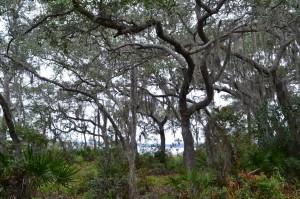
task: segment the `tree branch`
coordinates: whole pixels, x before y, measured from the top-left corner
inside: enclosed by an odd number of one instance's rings
[[[43,81],[45,81],[55,85],[61,88],[66,91],[76,93],[81,94],[93,100],[94,102],[101,111],[108,119],[112,125],[117,135],[120,139],[123,145],[125,142],[123,135],[122,137],[122,134],[114,120],[110,114],[100,102],[99,104],[99,101],[96,96],[93,95],[85,91],[84,91],[77,89],[71,88],[60,83],[42,76],[38,74],[35,70],[30,67],[27,66],[28,64],[17,60],[5,54],[0,54],[1,55],[6,57],[12,60],[12,61],[16,63],[25,70],[29,72],[39,79]]]

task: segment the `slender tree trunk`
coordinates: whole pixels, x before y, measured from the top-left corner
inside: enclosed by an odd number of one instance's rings
[[[213,141],[211,137],[212,137],[211,134],[211,124],[208,123],[205,127],[204,131],[205,139],[205,146],[207,158],[207,161],[208,165],[213,165],[214,159]]]
[[[136,157],[136,153],[134,149],[133,151],[131,146],[128,150],[127,155],[128,164],[129,168],[128,182],[129,190],[129,198],[132,199],[136,199],[138,194],[136,183],[136,165],[135,161]]]
[[[129,197],[130,199],[134,199],[138,198],[138,194],[136,180],[136,163],[137,147],[136,138],[137,118],[137,103],[138,105],[137,98],[137,79],[136,75],[137,75],[136,67],[131,68],[131,95],[130,106],[131,112],[130,110],[131,116],[129,132],[128,149],[127,156],[129,167],[129,174],[128,178],[129,188]]]
[[[23,95],[22,82],[23,79],[22,76],[19,78],[15,77],[14,79],[14,83],[16,86],[16,93],[17,97],[16,106],[16,113],[15,117],[16,117],[18,123],[23,125],[23,126],[27,125],[25,123],[25,108],[23,102]]]
[[[199,131],[196,131],[195,139],[196,141],[196,149],[200,148],[199,147]]]
[[[87,143],[86,134],[84,130],[83,134],[84,138],[84,147],[86,150],[87,146]]]
[[[3,118],[1,123],[0,132],[0,153],[4,153],[6,150],[6,140],[7,140],[6,136],[6,132],[7,128],[6,126],[5,119]]]
[[[252,120],[251,116],[251,112],[250,108],[247,108],[247,129],[249,136],[250,134],[252,129],[251,118]]]
[[[165,137],[164,126],[162,125],[159,126],[160,142],[161,140],[160,147],[160,159],[161,163],[165,163],[166,156],[165,151],[166,146],[165,145]]]
[[[97,148],[97,143],[95,133],[96,135],[96,126],[94,126],[93,131],[93,147],[95,151]],[[97,122],[95,117],[95,124]]]
[[[107,120],[108,120],[106,116],[103,113],[103,123],[102,127],[101,124],[100,119],[100,111],[99,109],[97,116],[98,127],[99,125],[100,127],[101,125],[101,132],[103,141],[104,143],[104,147],[108,152],[109,146],[109,138],[107,134]]]
[[[94,150],[98,149],[97,148],[97,142],[96,137],[97,136],[93,135],[93,142]]]

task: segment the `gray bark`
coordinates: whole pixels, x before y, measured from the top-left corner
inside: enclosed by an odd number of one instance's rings
[[[274,84],[277,97],[279,105],[280,105],[282,112],[288,124],[289,132],[291,135],[291,139],[287,142],[288,146],[287,147],[288,151],[291,155],[295,155],[296,157],[300,157],[300,149],[299,151],[300,143],[300,128],[297,119],[299,118],[293,114],[293,109],[291,101],[286,82],[281,78],[279,76],[276,71],[273,71],[272,74],[273,80],[273,84]],[[286,135],[284,136],[288,136],[290,135]]]
[[[194,169],[195,165],[195,156],[194,141],[192,133],[190,129],[190,119],[188,118],[184,118],[183,120],[182,118],[181,125],[182,134],[184,145],[184,152],[183,157],[184,155],[184,163],[188,170],[188,172],[190,172]]]
[[[136,67],[133,67],[130,74],[131,78],[131,85],[130,98],[131,96],[130,102],[131,116],[129,132],[129,137],[127,151],[127,156],[129,167],[129,174],[128,178],[129,190],[129,197],[130,199],[134,199],[138,198],[138,194],[136,180],[136,165],[135,160],[136,162],[137,148],[136,138],[137,118],[137,76],[137,71]]]
[[[6,100],[3,96],[4,95],[0,94],[0,104],[3,110],[5,122],[9,130],[9,134],[12,139],[13,145],[14,143],[16,158],[19,159],[21,155],[21,148],[20,141],[15,129],[15,126],[12,115],[9,105]]]
[[[166,156],[166,152],[165,147],[166,149],[165,142],[165,137],[164,126],[162,125],[159,126],[160,143],[160,161],[163,163],[165,163]]]

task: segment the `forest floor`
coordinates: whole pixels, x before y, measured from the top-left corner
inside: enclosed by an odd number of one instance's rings
[[[217,184],[215,174],[208,168],[202,168],[192,176],[188,176],[184,174],[181,157],[169,157],[166,163],[162,164],[153,157],[149,156],[141,156],[138,164],[137,177],[138,188],[141,199],[186,199],[190,198],[189,187],[191,180],[198,188],[198,196],[195,198],[212,199],[236,199],[240,198],[259,199],[300,199],[300,185],[290,183],[280,175],[275,173],[267,176],[262,172],[256,172],[252,173],[248,171],[240,171],[237,177],[230,176],[226,177],[225,183],[221,186]],[[101,163],[97,158],[88,160],[81,156],[76,156],[73,161],[79,169],[74,178],[73,182],[66,187],[50,184],[40,187],[35,199],[49,198],[66,199],[80,199],[99,198],[116,198],[116,194],[126,190],[122,184],[122,177],[110,177],[108,181],[114,183],[100,184],[96,185],[92,183],[95,179],[100,178],[99,165]],[[102,190],[104,185],[105,190],[110,192],[108,195],[100,196],[101,192],[94,191],[98,189]],[[125,178],[126,180],[126,172],[124,172]]]

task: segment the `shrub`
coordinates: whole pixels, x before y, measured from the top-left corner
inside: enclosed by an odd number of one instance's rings
[[[238,198],[273,199],[279,199],[284,198],[284,196],[282,192],[284,185],[284,181],[282,177],[278,174],[276,174],[268,178],[267,176],[262,173],[260,174],[256,174],[244,172],[241,172],[238,177],[234,179],[232,178],[227,179],[227,185],[228,193],[230,198]]]
[[[1,155],[0,162],[1,173],[0,174],[0,183],[2,188],[2,192],[0,192],[0,196],[7,197],[27,198],[31,198],[36,192],[38,188],[45,184],[51,183],[66,186],[75,179],[73,179],[75,174],[78,170],[73,166],[66,162],[61,154],[50,151],[40,151],[34,152],[31,148],[27,148],[23,154],[21,160],[17,160],[10,156],[5,156]]]
[[[127,162],[123,154],[121,149],[119,147],[115,147],[108,150],[101,151],[101,153],[98,166],[99,170],[98,176],[94,177],[89,183],[90,190],[86,193],[85,197],[89,199],[103,198],[107,199],[112,198],[126,198],[128,190],[127,177],[128,169]]]
[[[171,156],[167,158],[166,165],[166,169],[175,173],[184,173],[185,169],[184,171],[183,161],[183,157],[179,155],[177,156]]]

